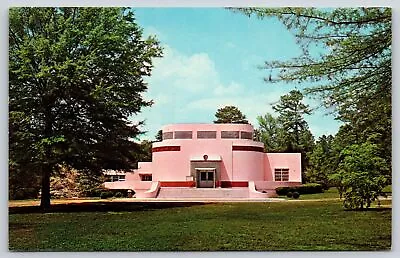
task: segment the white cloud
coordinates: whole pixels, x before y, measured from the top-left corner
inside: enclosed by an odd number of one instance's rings
[[[164,46],[164,57],[156,61],[154,65],[155,68],[149,81],[156,89],[161,90],[167,85],[171,89],[187,92],[198,92],[214,86],[218,83],[218,77],[214,63],[206,53],[198,53],[188,56],[178,52],[168,46]]]
[[[136,116],[134,120],[146,120],[145,126],[141,129],[149,132],[143,138],[154,139],[157,132],[164,124],[179,123],[211,123],[215,119],[214,115],[218,108],[228,105],[232,105],[239,108],[251,124],[258,127],[256,117],[268,112],[274,114],[272,107],[279,99],[281,95],[286,94],[291,87],[273,87],[267,88],[244,85],[236,81],[224,83],[218,73],[216,65],[207,53],[196,53],[189,55],[180,52],[168,46],[164,46],[164,57],[155,61],[152,76],[148,79],[149,89],[144,97],[154,100],[154,105]],[[332,118],[322,117],[321,112],[307,119],[312,131],[316,138],[325,133],[333,133],[338,129],[338,124],[332,122]],[[317,102],[305,98],[305,102],[314,106]],[[323,119],[329,127],[324,128],[319,125]]]

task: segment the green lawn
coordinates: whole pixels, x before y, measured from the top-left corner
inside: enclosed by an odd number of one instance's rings
[[[389,250],[391,246],[391,209],[374,209],[367,211],[344,211],[341,206],[341,201],[297,201],[270,203],[222,203],[199,205],[184,207],[162,207],[149,205],[143,206],[133,203],[120,205],[139,205],[128,211],[117,211],[67,212],[16,214],[9,214],[9,249],[13,251],[181,251],[248,250]],[[390,204],[390,200],[384,200],[382,204]]]

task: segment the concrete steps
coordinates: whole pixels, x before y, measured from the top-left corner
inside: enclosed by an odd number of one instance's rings
[[[158,195],[156,199],[171,198],[193,198],[191,199],[200,198],[232,198],[249,198],[249,191],[248,187],[221,188],[198,188],[176,187],[161,187]]]

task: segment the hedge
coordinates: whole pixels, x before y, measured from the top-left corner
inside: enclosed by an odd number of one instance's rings
[[[276,189],[276,193],[279,195],[287,195],[289,191],[290,192],[297,192],[300,194],[310,194],[321,193],[323,192],[323,188],[321,184],[313,183],[309,183],[303,185],[291,187],[279,187]]]

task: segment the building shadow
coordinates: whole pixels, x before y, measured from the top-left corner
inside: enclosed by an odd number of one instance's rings
[[[29,206],[13,207],[9,207],[9,214],[16,214],[39,213],[62,213],[85,212],[104,212],[143,211],[150,210],[165,209],[179,207],[190,207],[192,206],[209,204],[209,202],[142,202],[110,202],[104,201],[106,202],[81,203],[59,204],[53,204],[50,208],[46,209],[42,209],[38,206]]]

